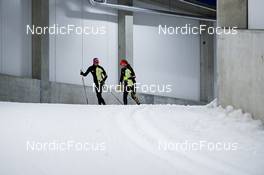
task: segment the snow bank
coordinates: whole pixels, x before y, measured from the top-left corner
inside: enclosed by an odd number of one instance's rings
[[[0,174],[11,175],[19,175],[23,174],[32,175],[40,174],[51,175],[67,174],[84,175],[106,175],[110,174],[119,175],[163,175],[188,174],[219,175],[228,174],[241,175],[245,174],[260,175],[264,174],[264,130],[260,121],[253,120],[249,114],[245,114],[240,110],[234,110],[231,106],[224,109],[213,104],[206,106],[195,106],[197,107],[170,105],[114,106],[95,106],[36,104],[0,103],[0,159],[1,163]],[[71,142],[72,150],[58,149],[60,145]],[[84,143],[88,143],[89,149],[84,150],[75,148],[84,148]],[[35,150],[31,147],[35,144]]]

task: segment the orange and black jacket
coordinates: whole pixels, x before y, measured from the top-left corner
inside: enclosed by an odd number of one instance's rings
[[[120,82],[121,83],[123,82],[129,86],[131,86],[136,83],[136,79],[135,81],[136,76],[134,71],[132,67],[128,64],[127,66],[121,69]]]

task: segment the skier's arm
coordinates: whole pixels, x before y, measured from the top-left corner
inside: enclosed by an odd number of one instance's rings
[[[103,69],[105,68],[102,68],[103,72],[102,73],[104,77],[103,79],[104,83],[108,77],[108,76],[105,70]]]
[[[123,81],[124,75],[124,71],[125,70],[121,69],[120,79],[119,83],[120,81],[120,85]]]
[[[82,77],[83,76],[87,76],[91,71],[92,67],[89,67],[85,73],[81,72]]]
[[[129,68],[131,72],[131,77],[128,79],[132,79],[132,80],[136,78],[135,72],[134,71],[132,67],[129,67]]]

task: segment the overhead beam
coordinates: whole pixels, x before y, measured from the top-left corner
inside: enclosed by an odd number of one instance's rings
[[[115,4],[109,3],[105,0],[101,1],[95,0],[89,0],[92,5],[104,8],[108,8],[115,9],[123,11],[127,11],[139,13],[153,14],[158,15],[164,15],[168,16],[179,17],[189,19],[199,20],[206,21],[214,21],[216,20],[215,17],[210,17],[199,15],[195,15],[188,13],[183,13],[170,10],[164,10],[156,8],[150,8],[136,7],[132,5],[128,5],[121,1],[117,2],[120,4]]]

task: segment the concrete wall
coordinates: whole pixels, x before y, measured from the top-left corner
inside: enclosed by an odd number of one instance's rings
[[[264,110],[263,106],[264,102],[264,51],[263,43],[264,39],[264,31],[244,30],[239,30],[238,35],[223,35],[218,37],[218,64],[219,68],[218,73],[219,77],[218,84],[218,99],[220,104],[224,106],[231,105],[235,106],[237,108],[241,108],[245,111],[253,114],[255,118],[262,119],[264,122]]]
[[[39,103],[41,98],[40,80],[31,79],[5,75],[0,74],[0,101],[20,102],[24,102]],[[49,84],[48,95],[45,97],[49,103],[77,104],[86,104],[85,95],[83,86],[63,83],[50,82]],[[173,98],[139,93],[138,95],[142,104],[171,104],[194,105],[199,105],[204,103],[196,101]],[[103,93],[103,96],[107,104],[120,105],[120,104],[116,98],[122,101],[122,93],[113,92],[116,97],[115,97],[110,93]],[[91,86],[86,86],[87,96],[88,96],[89,104],[96,105],[97,103],[97,99],[95,94]],[[129,104],[136,104],[129,96],[128,101]]]
[[[218,98],[220,105],[224,106],[231,105],[237,108],[241,108],[246,112],[252,113],[256,119],[260,119],[264,121],[264,110],[263,106],[264,102],[264,95],[263,91],[264,87],[264,47],[263,49],[264,34],[264,30],[238,30],[238,35],[222,35],[217,37],[218,81]],[[263,13],[262,11],[263,1],[259,0],[227,0],[223,1],[218,1],[218,26],[222,27],[231,26],[237,26],[242,29],[263,29]],[[246,25],[248,21],[249,25]]]
[[[70,84],[62,83],[51,82],[50,85],[50,102],[53,103],[57,103],[76,104],[86,104],[86,101],[85,94],[83,86],[78,85],[74,85]],[[91,86],[87,86],[86,89],[86,91],[88,99],[89,104],[97,105],[97,99],[96,95]],[[119,102],[112,97],[110,93],[103,93],[103,97],[105,100],[107,104],[119,104]],[[120,96],[119,99],[122,99]]]
[[[50,102],[53,103],[79,104],[86,104],[86,102],[84,90],[83,86],[60,83],[51,82],[50,85]],[[192,105],[196,105],[205,104],[198,101],[196,101],[174,98],[152,95],[139,93],[138,96],[142,104],[171,104]],[[120,102],[115,98],[117,98],[122,102],[123,95],[124,94],[120,93],[113,92],[114,96],[110,93],[108,92],[104,92],[103,94],[103,98],[104,98],[107,104],[116,105],[120,105]],[[89,104],[95,105],[99,104],[97,102],[97,98],[95,93],[91,86],[86,86],[86,90],[88,98]],[[128,99],[128,104],[132,104],[131,105],[135,104],[135,103],[129,96]]]
[[[22,78],[0,74],[0,101],[22,102],[30,102],[39,103],[40,101],[40,81],[38,80],[29,79],[25,78]]]
[[[86,104],[84,90],[83,86],[66,84],[64,83],[57,83],[51,82],[50,97],[50,102],[53,103],[79,104]],[[179,99],[175,98],[165,97],[154,95],[145,94],[139,93],[138,95],[140,100],[142,104],[172,104],[193,105],[197,105],[204,104],[197,101]],[[123,96],[122,93],[118,93],[114,92],[112,93],[117,97],[115,97],[110,93],[106,93],[106,91],[103,95],[103,96],[107,104],[117,105],[121,105],[120,104],[116,98],[117,98],[122,101]],[[97,105],[97,99],[92,87],[86,87],[87,94],[89,102],[89,104]],[[131,104],[135,104],[135,103],[129,96],[128,101],[128,103]]]
[[[26,35],[26,25],[31,23],[31,0],[10,0],[12,1],[4,0],[0,0],[0,73],[19,76],[31,77],[31,35]]]
[[[248,0],[218,0],[217,3],[217,20],[218,26],[225,27],[233,27],[235,26],[242,29],[246,29],[248,27],[248,23],[247,19],[248,11],[247,6]]]

